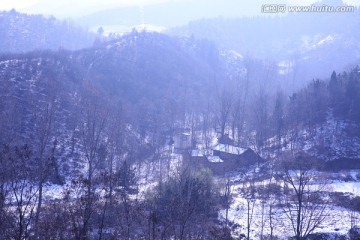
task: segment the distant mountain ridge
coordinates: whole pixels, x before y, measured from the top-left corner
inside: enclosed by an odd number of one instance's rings
[[[358,30],[360,26],[360,13],[359,9],[355,7],[354,12],[340,13],[289,13],[282,15],[265,15],[253,17],[241,18],[221,18],[205,19],[193,21],[183,27],[179,27],[168,30],[167,33],[178,36],[192,36],[196,38],[204,38],[213,41],[222,49],[235,51],[246,57],[261,59],[280,65],[279,64],[292,66],[287,73],[286,81],[296,81],[296,87],[292,91],[304,86],[307,81],[317,77],[326,77],[329,69],[341,71],[355,65],[360,58],[360,46],[357,44],[360,40],[360,35]],[[322,1],[315,4],[320,5],[326,4],[338,6],[343,5],[341,1]]]
[[[260,7],[255,9],[253,5],[247,5],[235,0],[225,0],[221,1],[211,0],[188,1],[172,1],[135,7],[114,8],[95,12],[77,19],[76,22],[84,26],[93,27],[107,25],[126,25],[130,28],[137,25],[146,24],[169,28],[186,24],[190,21],[205,18],[212,18],[221,16],[228,17],[234,17],[244,15],[259,13],[260,11]]]
[[[76,50],[92,46],[95,39],[95,35],[82,28],[75,26],[71,21],[62,21],[58,20],[53,17],[45,17],[41,15],[30,15],[17,12],[14,10],[0,12],[0,53],[23,53],[35,50],[42,50],[46,49],[51,50],[65,49],[70,50]]]

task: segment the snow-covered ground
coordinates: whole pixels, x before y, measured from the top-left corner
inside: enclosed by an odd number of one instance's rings
[[[62,199],[64,196],[64,186],[60,185],[52,184],[48,184],[44,186],[43,191],[44,200],[47,201],[51,200],[55,200]]]
[[[251,239],[261,239],[261,235],[265,236],[270,234],[270,206],[272,206],[272,217],[273,235],[278,237],[281,239],[286,239],[294,234],[291,223],[282,208],[277,205],[276,197],[272,196],[264,200],[251,201],[250,209],[253,209],[250,231]],[[344,235],[346,235],[350,229],[352,224],[360,224],[360,213],[356,213],[348,209],[330,204],[325,212],[326,214],[325,220],[321,223],[319,227],[315,229],[314,233],[334,233]],[[246,186],[241,183],[238,176],[235,176],[230,179],[232,183],[232,200],[228,214],[228,219],[234,235],[247,234],[248,208],[247,200],[241,190]],[[332,192],[338,192],[347,193],[354,197],[355,196],[360,196],[360,182],[346,182],[338,180],[335,180],[327,183],[327,189]],[[222,209],[219,213],[219,219],[225,222],[226,214],[226,210]],[[255,182],[254,185],[258,186],[269,183],[265,181],[263,182]]]
[[[327,160],[335,159],[339,156],[356,157],[360,157],[359,149],[360,139],[347,136],[345,131],[351,123],[342,122],[329,117],[324,126],[316,128],[312,134],[305,130],[299,134],[303,139],[304,149],[311,153],[317,154]],[[272,205],[272,212],[273,235],[282,239],[286,239],[293,234],[291,223],[284,212],[282,208],[278,207],[278,203],[273,195],[270,199],[251,201],[254,205],[251,224],[251,239],[260,239],[261,235],[265,236],[270,234],[269,210]],[[162,160],[153,161],[150,159],[137,167],[138,183],[138,193],[131,198],[141,199],[145,197],[147,192],[151,192],[157,185],[160,176],[165,180],[179,171],[183,159],[181,154],[175,154],[173,149],[167,145],[161,151]],[[241,182],[244,177],[239,174],[235,174],[230,179],[232,183],[232,202],[229,209],[228,216],[234,237],[247,232],[247,202],[241,191],[244,187]],[[360,213],[355,213],[346,208],[333,205],[329,205],[325,221],[313,232],[334,233],[346,235],[348,232],[354,219],[360,224]],[[360,196],[360,172],[354,170],[335,173],[323,173],[319,172],[319,174],[325,174],[328,180],[327,184],[329,191],[336,193],[345,193],[351,197]],[[44,196],[46,200],[59,199],[64,196],[64,186],[54,185],[47,185],[44,190]],[[318,143],[326,146],[330,149],[334,149],[335,153],[331,159],[328,155],[320,155],[312,150]],[[218,144],[216,138],[216,133],[212,133],[209,145],[199,141],[197,152],[201,152],[206,150],[206,145],[215,146]],[[282,140],[284,144],[283,150],[289,150],[291,146],[289,142],[290,134]],[[226,210],[223,209],[219,211],[219,220],[225,221]],[[266,179],[261,182],[255,182],[255,187],[269,183],[270,179]],[[353,143],[348,145],[349,139],[353,139]],[[224,178],[216,178],[221,182]],[[317,187],[314,183],[313,187]]]

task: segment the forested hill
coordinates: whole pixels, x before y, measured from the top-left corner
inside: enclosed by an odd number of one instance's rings
[[[17,55],[1,55],[0,60],[0,78],[2,82],[0,89],[1,103],[1,143],[38,145],[38,134],[43,134],[43,127],[51,123],[48,127],[47,144],[57,139],[60,159],[63,165],[69,165],[72,160],[76,161],[80,158],[77,154],[83,154],[81,146],[77,148],[76,144],[80,144],[79,129],[89,108],[93,111],[107,112],[116,119],[115,115],[121,118],[117,120],[120,129],[124,130],[127,123],[132,127],[132,137],[141,132],[141,138],[156,137],[149,145],[163,144],[166,140],[165,133],[173,132],[176,127],[183,126],[188,119],[188,113],[195,111],[200,112],[207,99],[216,93],[216,79],[224,79],[224,72],[217,49],[211,44],[205,41],[182,40],[155,33],[140,33],[134,32],[115,41],[84,50],[74,52],[60,51],[38,51]],[[71,169],[77,169],[75,162]],[[219,86],[223,85],[220,80]]]
[[[90,33],[86,30],[76,26],[69,20],[60,21],[52,17],[45,17],[42,15],[30,15],[17,12],[14,10],[9,11],[4,11],[0,12],[0,53],[24,53],[30,51],[42,49],[49,49],[56,50],[61,49],[76,50],[92,46],[95,40],[95,34]]]
[[[194,116],[200,116],[202,103],[216,91],[216,79],[223,79],[224,72],[217,49],[209,42],[174,38],[162,34],[133,32],[129,35],[88,49],[76,51],[36,51],[24,54],[10,54],[0,56],[0,166],[0,185],[12,188],[8,191],[0,188],[2,199],[0,221],[0,239],[26,238],[38,235],[40,239],[50,239],[54,236],[65,239],[93,239],[101,235],[106,239],[139,239],[148,236],[145,231],[149,217],[146,212],[156,212],[156,218],[164,218],[162,200],[156,200],[154,211],[147,207],[143,191],[137,181],[156,181],[158,160],[164,158],[164,166],[170,164],[169,155],[163,155],[163,149],[168,143],[176,128],[187,126],[197,126]],[[200,219],[201,225],[211,222],[203,216],[215,216],[212,190],[202,191],[202,187],[197,191],[205,197],[191,197],[191,218]],[[191,182],[199,181],[195,186],[209,186],[211,179],[208,171],[198,171]],[[103,226],[98,228],[98,214],[100,209],[104,209],[102,220]],[[18,211],[14,212],[12,206],[19,206],[19,215],[30,217],[17,221]],[[164,182],[163,188],[171,191],[178,188]],[[150,170],[148,179],[143,178],[144,169]],[[58,191],[48,190],[57,188],[54,183],[58,183]],[[22,228],[22,223],[29,224],[27,228]],[[166,233],[167,238],[173,237],[172,233]],[[174,202],[179,199],[174,192]],[[22,198],[17,202],[19,191]],[[111,185],[111,191],[104,190]],[[199,228],[192,228],[195,234]],[[210,231],[203,229],[205,235]],[[218,86],[224,85],[220,80]]]
[[[195,142],[209,142],[211,133],[230,134],[238,145],[251,146],[259,152],[263,149],[272,149],[276,144],[270,139],[288,139],[281,144],[289,144],[289,133],[307,131],[328,123],[329,118],[359,124],[359,101],[360,97],[358,68],[339,74],[333,73],[330,80],[314,80],[305,88],[289,96],[287,92],[264,89],[262,83],[267,84],[266,71],[255,61],[234,59],[234,55],[220,54],[215,45],[205,40],[178,38],[156,33],[139,33],[135,31],[111,42],[104,42],[95,47],[73,52],[63,51],[38,51],[17,55],[2,55],[0,61],[1,93],[2,143],[30,143],[36,145],[34,137],[41,133],[42,122],[46,121],[50,110],[52,122],[51,135],[61,146],[62,164],[68,165],[68,161],[78,158],[74,153],[81,154],[81,146],[76,150],[76,142],[80,144],[78,129],[88,108],[93,105],[98,106],[96,111],[102,109],[120,116],[124,127],[131,126],[132,138],[147,142],[155,148],[161,146],[174,137],[175,132],[179,129],[190,129],[194,132],[202,130],[207,137],[194,136]],[[327,148],[337,147],[332,143],[343,137],[341,131],[337,139],[328,140]],[[344,152],[327,158],[348,157]],[[345,131],[351,131],[358,137],[357,133],[346,125]],[[299,145],[298,151],[303,150],[304,145]],[[71,169],[78,169],[74,164]]]
[[[168,31],[170,34],[192,36],[196,38],[206,38],[217,43],[221,49],[233,50],[245,56],[250,56],[271,61],[281,66],[285,66],[287,74],[286,81],[295,81],[297,87],[304,87],[309,80],[318,77],[325,78],[328,74],[329,68],[338,71],[342,71],[352,65],[356,64],[360,57],[360,50],[358,44],[360,37],[358,29],[360,25],[359,11],[355,6],[353,11],[342,13],[324,13],[320,14],[310,13],[288,13],[281,15],[274,16],[271,14],[254,17],[234,18],[221,18],[205,19],[193,21],[182,27],[173,28]],[[343,4],[342,1],[322,1],[317,3],[319,6],[323,5],[330,5],[339,6]]]
[[[348,169],[360,167],[360,156],[358,151],[360,144],[360,71],[359,67],[355,67],[351,71],[338,74],[334,71],[327,80],[314,79],[304,88],[296,92],[286,99],[281,93],[277,95],[271,119],[274,125],[273,131],[270,135],[276,136],[269,138],[266,142],[267,146],[274,150],[274,146],[280,147],[284,151],[289,151],[293,150],[306,152],[314,157],[328,162],[328,168],[344,168]]]
[[[307,125],[325,122],[327,113],[331,113],[335,118],[360,123],[360,108],[358,107],[360,103],[360,67],[355,67],[349,72],[345,72],[337,74],[335,71],[331,74],[329,81],[313,80],[305,89],[293,94],[290,98],[290,103],[293,109],[293,114],[297,113],[297,120]]]
[[[117,40],[111,42],[107,42],[98,48],[94,48],[75,53],[73,57],[83,66],[86,66],[86,72],[84,78],[89,80],[105,91],[109,94],[125,97],[129,101],[136,103],[143,99],[151,101],[163,100],[169,97],[180,101],[184,100],[184,94],[192,94],[192,99],[197,99],[196,95],[200,95],[205,92],[211,89],[210,83],[214,81],[214,78],[223,79],[225,75],[223,66],[217,48],[211,42],[177,38],[170,37],[166,35],[157,33],[139,33],[135,31],[132,34],[126,35]]]

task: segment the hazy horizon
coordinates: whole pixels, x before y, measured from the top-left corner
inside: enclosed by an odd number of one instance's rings
[[[189,3],[189,7],[194,3],[199,3],[199,1],[191,0],[124,0],[120,1],[106,0],[98,1],[100,0],[80,0],[74,1],[66,0],[62,1],[44,0],[4,0],[0,6],[0,10],[9,10],[14,9],[20,12],[32,14],[37,14],[52,15],[58,18],[70,18],[75,19],[100,11],[108,9],[126,7],[132,7],[136,6],[141,7],[162,3],[176,2]],[[218,15],[225,17],[248,16],[261,14],[261,4],[289,4],[306,5],[318,2],[317,0],[305,0],[300,3],[295,0],[274,0],[270,2],[263,0],[257,0],[246,3],[234,0],[221,1],[221,3],[224,7],[223,9],[218,5],[220,2],[216,0],[205,1],[206,8],[216,7],[216,11],[218,11]],[[346,3],[352,5],[360,5],[360,0],[345,0]],[[225,10],[230,8],[234,11],[230,14]]]

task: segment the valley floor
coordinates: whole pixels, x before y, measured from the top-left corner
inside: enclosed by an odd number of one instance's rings
[[[250,235],[251,239],[263,239],[270,235],[271,230],[270,225],[270,211],[272,215],[273,236],[275,236],[279,239],[288,239],[289,237],[294,236],[294,232],[292,228],[291,222],[285,213],[283,208],[279,205],[275,195],[267,199],[251,201],[250,208]],[[351,227],[360,223],[360,213],[356,212],[344,207],[338,206],[342,204],[337,202],[330,198],[329,204],[324,214],[324,219],[318,227],[312,233],[328,233],[335,236],[347,236]],[[248,223],[248,214],[247,201],[241,191],[244,187],[244,183],[240,181],[238,175],[230,178],[232,185],[231,191],[232,193],[232,199],[228,213],[228,221],[235,237],[239,237],[242,233],[246,235]],[[327,188],[330,193],[339,193],[350,198],[360,197],[360,179],[352,179],[352,181],[344,181],[344,179],[332,180],[327,183]],[[342,176],[357,176],[358,171],[351,171],[349,172],[337,173],[330,174],[334,178]],[[219,213],[219,219],[224,222],[226,221],[226,210],[222,209]],[[254,182],[256,186],[269,184],[268,180],[258,182]],[[330,173],[318,173],[329,175]],[[220,179],[220,181],[225,181],[225,179]]]

